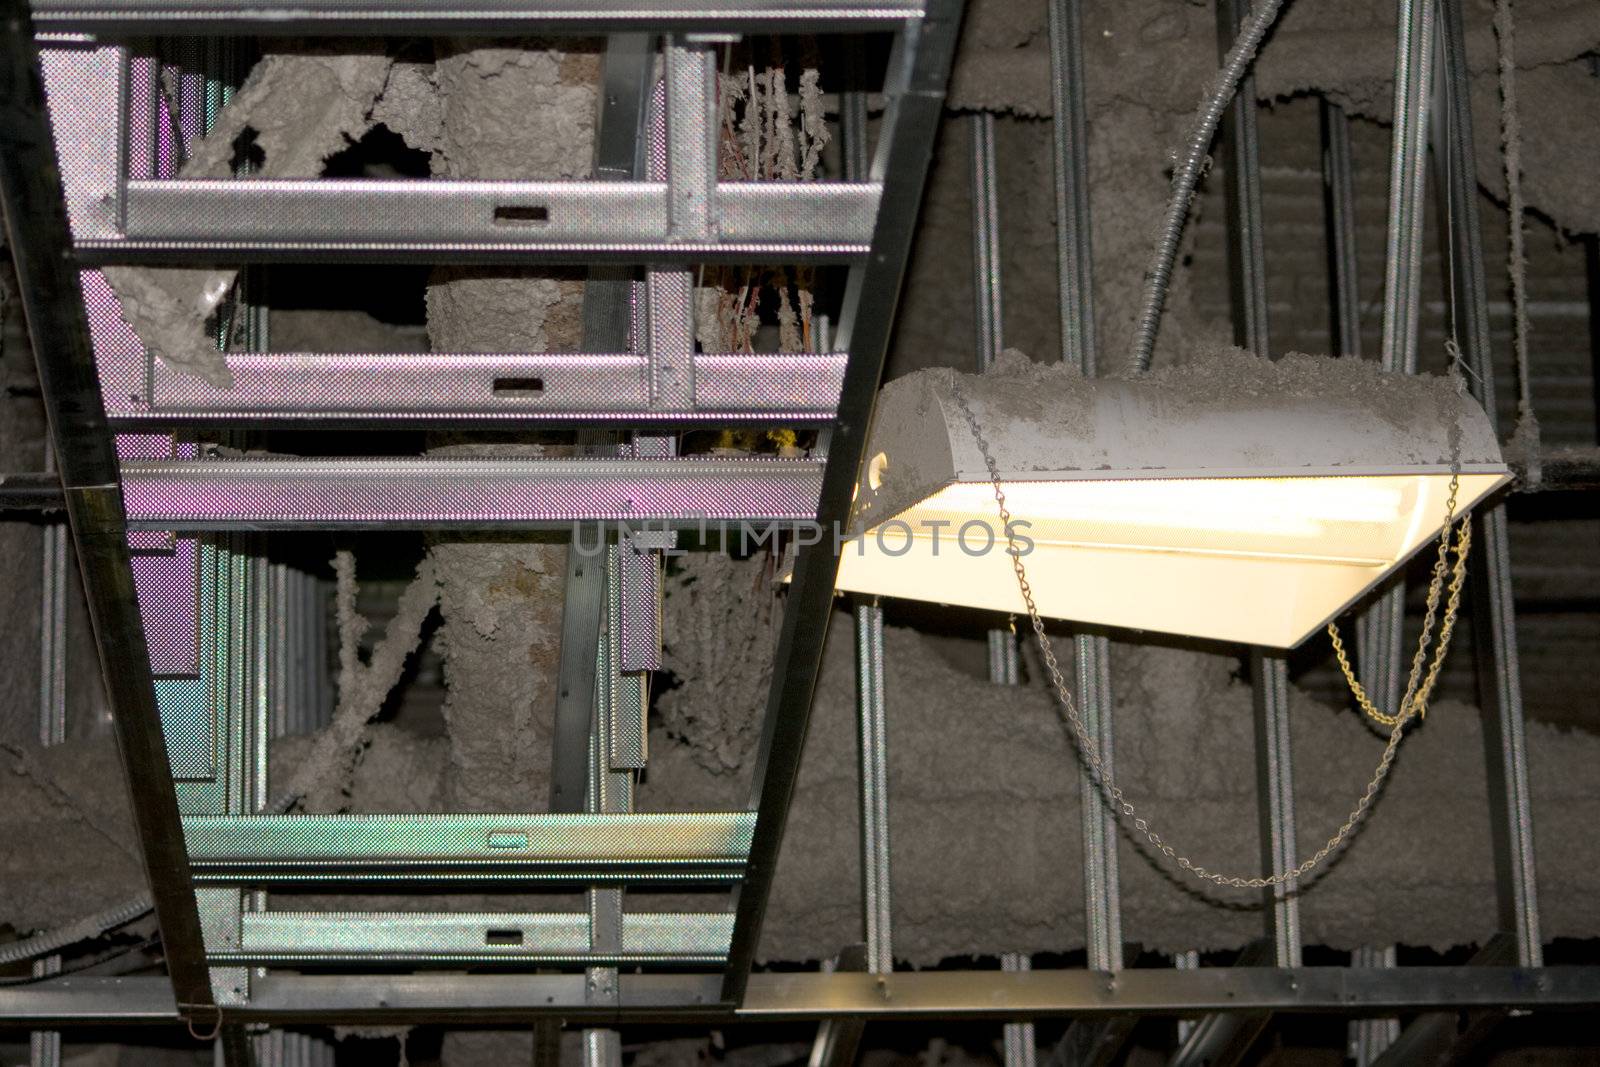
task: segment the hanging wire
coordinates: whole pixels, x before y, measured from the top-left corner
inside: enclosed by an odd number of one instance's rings
[[[1493,21],[1498,47],[1498,73],[1501,98],[1501,125],[1504,166],[1508,197],[1508,243],[1507,266],[1512,298],[1514,355],[1518,380],[1518,417],[1515,437],[1537,451],[1538,426],[1533,409],[1528,348],[1529,329],[1526,298],[1525,207],[1521,183],[1521,132],[1515,82],[1515,29],[1511,0],[1496,0]]]

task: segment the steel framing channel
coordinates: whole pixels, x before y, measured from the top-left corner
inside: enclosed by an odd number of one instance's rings
[[[0,180],[11,247],[36,358],[75,545],[133,811],[178,1005],[185,1014],[206,1021],[216,1016],[176,796],[150,674],[149,657],[132,580],[116,454],[105,423],[76,262],[62,251],[71,246],[63,192],[29,12],[21,0],[6,0],[0,40]]]
[[[43,747],[65,742],[67,722],[66,684],[67,530],[66,524],[54,523],[41,530],[41,568],[38,739]],[[57,1031],[35,1031],[30,1036],[30,1067],[61,1067],[61,1034]],[[60,974],[61,956],[56,954],[33,961],[32,972],[35,978]],[[46,470],[52,474],[55,470],[54,451],[47,445],[45,449]]]
[[[1275,878],[1293,869],[1297,862],[1287,669],[1287,658],[1257,649],[1251,653],[1252,681],[1256,703],[1256,745],[1260,843],[1263,869]],[[1272,960],[1278,967],[1301,967],[1301,936],[1297,890],[1297,878],[1263,891],[1266,903],[1266,934],[1272,944]]]
[[[605,612],[602,639],[597,650],[597,684],[592,705],[586,807],[589,812],[605,815],[632,811],[636,779],[629,769],[615,767],[612,758],[614,737],[618,729],[624,703],[636,683],[620,672],[620,622],[621,612],[619,548],[614,545],[607,549],[605,577]],[[586,892],[588,951],[604,956],[622,953],[624,946],[622,888],[603,882],[591,885]],[[592,965],[586,969],[586,995],[591,1005],[616,1006],[619,993],[618,968]],[[614,1035],[585,1033],[586,1044],[608,1051],[615,1043]],[[748,837],[741,844],[747,847]]]
[[[870,171],[868,94],[859,85],[865,71],[862,42],[852,37],[843,44],[848,88],[840,94],[840,152],[845,179],[861,181]],[[823,1019],[818,1026],[808,1058],[808,1067],[854,1067],[865,1026],[863,1019]],[[863,926],[878,924],[869,892],[875,873],[869,857],[867,815],[867,791],[871,782],[863,751],[859,781],[862,821],[860,835]],[[846,946],[831,964],[824,963],[823,970],[867,971],[868,946],[863,942]],[[860,660],[862,652],[860,632],[864,605],[856,603],[858,695],[863,681]],[[825,350],[830,346],[823,330],[820,347]],[[892,961],[892,946],[879,953]],[[887,913],[883,921],[886,930],[891,929]],[[885,849],[884,860],[886,872],[888,857]],[[865,740],[865,729],[857,734]],[[886,802],[887,791],[885,782],[883,796]]]
[[[110,36],[193,35],[213,36],[450,35],[513,35],[622,33],[627,32],[856,32],[893,29],[921,15],[921,0],[710,0],[653,4],[627,0],[479,0],[449,10],[430,0],[296,0],[291,4],[213,0],[34,0],[31,4],[38,27],[47,32]]]
[[[720,1001],[719,975],[622,974],[617,1006],[586,1005],[583,975],[371,975],[356,983],[346,976],[269,974],[257,980],[252,1001],[229,1012],[242,1023],[515,1023],[533,1016],[562,1017],[575,1023],[673,1021],[766,1022],[851,1017],[888,1020],[1011,1019],[1116,1014],[1187,1016],[1203,1012],[1283,1011],[1341,1015],[1484,1008],[1578,1011],[1600,1008],[1600,967],[1461,966],[1390,969],[1233,967],[1190,970],[1135,968],[1113,975],[1082,970],[896,972],[890,975],[772,972],[751,975],[742,1006]],[[0,1026],[27,1028],[179,1023],[170,984],[164,977],[103,978],[73,976],[17,987],[0,987]]]
[[[577,813],[585,810],[589,762],[587,757],[598,682],[598,658],[606,592],[606,552],[591,557],[569,549],[553,738],[550,810],[554,813]]]
[[[1400,1034],[1400,1020],[1394,1016],[1353,1018],[1348,1025],[1348,1042],[1347,1059],[1352,1060],[1356,1067],[1371,1067],[1374,1060],[1393,1044]],[[1352,952],[1351,967],[1356,968],[1363,967],[1393,968],[1397,965],[1395,945],[1390,944],[1381,948],[1364,947]]]
[[[1015,1022],[1009,1022],[1004,1025],[1002,1035],[1002,1061],[1005,1067],[1037,1067],[1037,1048],[1035,1028],[1031,1020]],[[1022,953],[1004,953],[1001,957],[1001,969],[1005,972],[1018,972],[1032,969],[1030,957]],[[1074,1028],[1069,1026],[1069,1032]]]
[[[1081,367],[1087,375],[1097,371],[1098,357],[1093,301],[1092,236],[1087,170],[1088,142],[1084,104],[1086,90],[1083,78],[1081,11],[1080,0],[1050,0],[1048,12],[1051,53],[1055,196],[1057,229],[1058,296],[1063,363]]]
[[[606,611],[606,555],[569,550],[551,759],[551,812],[575,813],[585,810],[589,770],[590,735],[597,693],[602,620]],[[601,73],[602,87],[596,120],[594,175],[598,180],[632,180],[644,174],[644,129],[656,58],[653,38],[645,34],[615,34],[608,38]],[[616,351],[628,346],[632,332],[632,277],[625,271],[591,267],[583,298],[583,344],[587,352]],[[615,445],[598,434],[584,434],[582,440],[595,452],[614,450]],[[644,367],[638,371],[640,388],[647,391]],[[602,529],[591,533],[603,540]]]
[[[1384,370],[1410,374],[1417,371],[1417,361],[1429,115],[1433,92],[1436,0],[1398,0],[1394,113],[1390,176],[1381,359]],[[1357,648],[1363,685],[1382,708],[1397,708],[1404,687],[1402,646],[1404,625],[1405,581],[1397,575],[1361,615],[1357,623]]]
[[[1362,354],[1361,311],[1357,266],[1355,194],[1348,116],[1342,107],[1322,97],[1320,103],[1325,201],[1325,226],[1329,247],[1328,257],[1332,316],[1332,351],[1342,356],[1359,358]]]
[[[971,179],[975,322],[978,368],[985,371],[999,355],[1003,347],[1003,292],[1000,247],[998,180],[994,135],[995,121],[993,113],[978,111],[966,120],[971,143]]]
[[[822,464],[808,459],[688,459],[665,461],[610,459],[251,459],[229,460],[126,460],[121,467],[129,528],[174,531],[442,528],[571,528],[574,523],[601,521],[638,526],[648,523],[690,527],[703,523],[799,523],[815,519]]]
[[[224,390],[151,359],[145,367],[108,368],[108,385],[121,387],[109,397],[108,416],[114,426],[139,429],[197,423],[214,426],[315,422],[320,426],[343,423],[426,424],[513,422],[584,426],[692,422],[822,422],[834,416],[846,355],[709,353],[692,355],[688,362],[693,390],[669,403],[651,395],[647,356],[620,351],[599,353],[482,354],[295,353],[230,353],[225,357],[234,383]]]
[[[1088,377],[1097,372],[1091,231],[1089,220],[1088,144],[1084,108],[1081,8],[1078,0],[1052,0],[1048,11],[1052,66],[1055,201],[1060,224],[1057,229],[1057,262],[1062,362],[1075,365]],[[1117,972],[1123,964],[1116,816],[1089,775],[1082,772],[1080,786],[1083,819],[1088,966],[1094,970]],[[1081,634],[1074,637],[1077,696],[1086,731],[1095,742],[1107,775],[1113,771],[1114,759],[1109,642],[1104,636]]]
[[[808,1067],[853,1067],[856,1061],[866,1022],[860,1018],[836,1017],[821,1020],[808,1057]],[[866,944],[857,943],[845,947],[832,963],[832,967],[825,963],[823,969],[827,974],[839,971],[864,972],[866,968]]]
[[[253,262],[323,260],[333,261],[574,263],[651,261],[684,264],[721,261],[846,263],[866,257],[882,188],[875,182],[733,182],[718,184],[711,213],[716,229],[698,237],[678,233],[669,204],[669,182],[518,182],[369,179],[332,181],[289,179],[128,180],[123,187],[126,221],[119,237],[83,236],[74,243],[84,263],[192,262],[198,255]],[[542,210],[542,220],[509,221],[508,209]]]
[[[1349,120],[1343,109],[1325,99],[1321,101],[1320,115],[1323,149],[1326,230],[1328,237],[1333,350],[1344,357],[1361,357],[1360,303],[1355,242],[1356,223],[1354,200],[1353,163],[1349,140]],[[1377,694],[1384,707],[1394,707],[1399,698],[1398,682],[1403,665],[1399,641],[1403,614],[1403,589],[1392,588],[1383,592],[1358,613],[1356,621],[1356,664],[1361,684],[1367,692]],[[1404,580],[1396,577],[1390,584],[1401,587]]]
[[[1502,929],[1514,935],[1518,965],[1537,967],[1543,962],[1533,836],[1532,814],[1506,509],[1500,501],[1475,517],[1477,549],[1469,563],[1478,688],[1483,706],[1491,820],[1494,837],[1499,918]],[[1477,193],[1472,121],[1461,9],[1456,0],[1441,0],[1445,118],[1441,128],[1445,160],[1453,306],[1457,314],[1456,331],[1468,372],[1468,388],[1483,405],[1492,423],[1497,421]]]
[[[998,179],[994,140],[994,115],[979,111],[967,120],[970,136],[975,340],[978,370],[985,371],[1003,350],[1003,278],[1000,250]],[[1019,682],[1019,666],[1016,637],[1011,627],[990,629],[987,634],[990,681],[998,684],[1013,685]]]
[[[609,950],[591,947],[590,916],[586,913],[420,913],[268,911],[244,914],[239,948],[209,955],[213,963],[288,966],[307,964],[403,963],[455,968],[465,964],[581,964],[680,966],[719,965],[724,961],[732,926],[731,913],[622,913],[618,944]]]
[[[313,885],[326,891],[392,881],[507,885],[509,879],[550,883],[633,882],[724,884],[740,878],[753,819],[748,813],[702,814],[504,815],[326,815],[187,816],[183,821],[196,880],[208,885]]]
[[[852,353],[841,394],[838,418],[828,438],[828,457],[815,516],[825,530],[846,519],[859,472],[934,136],[939,121],[962,10],[961,0],[931,0],[924,20],[907,26],[895,41],[884,86],[887,105],[873,163],[873,177],[884,188],[867,264],[850,271],[834,347]],[[751,804],[757,816],[747,875],[736,893],[737,917],[722,996],[736,1003],[743,997],[755,954],[805,740],[833,597],[837,562],[830,545],[816,543],[799,549],[774,661],[774,674],[754,771]]]
[[[62,1035],[58,1029],[39,1029],[29,1033],[29,1067],[61,1067],[62,1057]],[[60,973],[61,957],[57,954],[34,960],[31,970],[33,978],[46,978]]]
[[[1004,325],[1004,294],[999,217],[998,174],[995,145],[995,116],[982,110],[966,120],[970,133],[970,158],[975,334],[978,370],[986,371],[1003,351]],[[989,681],[998,685],[1017,685],[1020,681],[1019,648],[1013,626],[991,628],[987,633]],[[1036,1050],[1035,1030],[1031,1021],[1006,1023],[1003,1029],[1003,1061],[1006,1067],[1034,1067]],[[1020,953],[1004,953],[1001,957],[1002,970],[1013,971],[1030,967],[1029,957]]]
[[[858,731],[861,875],[867,974],[881,974],[893,971],[891,858],[888,806],[888,750],[882,608],[877,602],[861,598],[854,607]]]
[[[622,1063],[621,1035],[614,1029],[590,1029],[583,1032],[582,1059],[582,1067],[621,1067]]]
[[[1398,36],[1396,49],[1395,114],[1391,162],[1382,353],[1384,369],[1415,374],[1417,363],[1426,158],[1435,38],[1435,0],[1398,0]]]

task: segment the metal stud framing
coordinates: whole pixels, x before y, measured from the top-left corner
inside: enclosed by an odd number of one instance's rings
[[[61,181],[29,12],[21,0],[6,0],[0,32],[0,182],[10,238],[75,543],[122,759],[129,780],[141,784],[131,792],[134,821],[139,833],[177,1004],[191,1016],[215,1016],[188,857],[180,829],[178,804],[150,674],[150,662],[132,580],[117,458],[107,431],[77,267],[61,250],[71,247]]]
[[[325,914],[307,927],[239,909],[245,886],[415,873],[466,883],[508,870],[586,889],[587,915],[424,916],[440,930],[424,947],[396,941],[392,958],[415,965],[559,960],[588,970],[560,975],[257,976],[230,1013],[223,1054],[242,1063],[245,1022],[497,1022],[560,1018],[586,1026],[586,1064],[617,1064],[617,1020],[732,1021],[1080,1017],[1052,1061],[1089,1063],[1115,1055],[1120,1021],[1136,1015],[1214,1013],[1187,1032],[1185,1047],[1215,1063],[1242,1055],[1273,1011],[1324,1011],[1368,1016],[1429,1008],[1380,1063],[1426,1048],[1465,1049],[1455,1014],[1471,1008],[1475,1035],[1512,1007],[1591,1008],[1600,1003],[1600,968],[1543,968],[1504,506],[1481,514],[1473,587],[1503,926],[1509,934],[1472,967],[1301,968],[1294,887],[1269,895],[1267,941],[1233,968],[1120,970],[1114,824],[1088,789],[1084,821],[1090,969],[1042,972],[1013,957],[1001,972],[891,973],[885,833],[867,833],[868,973],[750,973],[804,738],[832,595],[833,560],[824,548],[802,548],[791,584],[750,808],[691,823],[628,814],[633,767],[611,742],[620,702],[645,700],[621,664],[625,611],[615,558],[570,581],[561,706],[584,717],[557,750],[555,816],[458,817],[429,848],[422,822],[255,815],[230,807],[181,819],[130,573],[120,472],[142,508],[155,479],[229,473],[190,458],[118,462],[111,446],[74,259],[44,253],[72,247],[26,5],[6,0],[0,100],[0,180],[85,585],[101,654],[163,933],[170,979],[54,979],[0,991],[0,1021],[34,1027],[214,1020],[213,980],[262,962],[381,959],[385,916]],[[803,3],[485,5],[445,14],[435,4],[308,0],[283,20],[266,4],[220,6],[195,0],[33,0],[42,28],[102,33],[475,32],[648,32],[668,34],[668,125],[701,128],[716,75],[703,31],[895,29],[885,115],[867,173],[864,95],[848,93],[843,116],[851,182],[806,193],[784,224],[816,231],[804,245],[779,242],[764,213],[777,191],[718,184],[706,143],[676,143],[666,179],[613,188],[640,175],[639,128],[653,47],[645,36],[612,37],[605,94],[619,117],[602,123],[597,178],[589,190],[524,183],[488,191],[430,183],[429,196],[460,195],[469,207],[534,196],[574,215],[572,239],[529,245],[467,227],[473,248],[443,249],[407,215],[417,191],[346,185],[337,196],[372,196],[396,212],[365,238],[412,240],[414,252],[521,261],[635,259],[650,263],[644,325],[666,359],[646,365],[636,407],[586,412],[581,397],[608,373],[638,374],[640,367],[605,364],[627,346],[630,281],[612,268],[595,267],[584,319],[592,358],[569,366],[575,384],[542,411],[528,404],[508,417],[609,425],[730,415],[828,423],[826,466],[793,464],[789,496],[753,498],[741,482],[717,481],[732,516],[844,518],[855,480],[961,9],[957,0]],[[1476,395],[1494,413],[1459,4],[1455,0],[1401,0],[1384,364],[1415,370],[1426,136],[1442,158],[1455,326]],[[687,277],[676,264],[710,255],[851,263],[835,352],[776,368],[737,365],[686,349],[675,308]],[[1063,356],[1092,373],[1095,361],[1077,4],[1051,0]],[[1241,344],[1268,352],[1252,87],[1246,82],[1233,106],[1226,142],[1236,323]],[[1264,868],[1278,874],[1295,862],[1283,659],[1254,656]],[[973,119],[979,358],[1000,349],[1001,311],[992,119]],[[1347,136],[1338,110],[1324,107],[1339,348],[1357,351]],[[886,831],[881,611],[860,607],[864,811]],[[285,602],[288,574],[256,567],[221,540],[205,550],[230,594],[214,608],[235,636],[266,627],[265,597]],[[624,880],[735,884],[736,912],[629,917],[621,907]],[[170,201],[179,191],[147,176],[123,190],[131,231],[200,247],[221,233],[190,234]],[[1078,639],[1079,698],[1110,762],[1110,704],[1104,639]],[[328,524],[280,504],[196,517],[130,508],[150,528]],[[270,242],[258,216],[237,214],[229,248],[261,255],[336,253],[315,225]],[[305,208],[327,193],[226,182],[186,191],[260,212]],[[387,401],[363,410],[314,410],[318,420],[501,418],[503,409],[455,402],[429,411]],[[259,734],[268,733],[267,677],[285,673],[265,651],[259,664],[225,660],[228,692],[259,694]],[[515,920],[572,952],[519,952],[479,944],[482,925]],[[1393,662],[1399,611],[1363,625],[1364,671]],[[525,524],[596,515],[596,497],[561,512],[504,517],[490,504],[460,518]],[[284,410],[223,411],[203,397],[189,400],[195,422],[274,421]],[[619,962],[719,963],[725,973],[618,973]],[[622,476],[705,475],[675,460],[634,468],[618,458],[607,469]],[[80,254],[121,257],[141,249],[80,234]],[[1008,1027],[1007,1062],[1026,1067],[1033,1039]],[[1247,5],[1219,0],[1219,28],[1228,40]],[[637,226],[621,238],[596,220],[619,207]],[[998,658],[996,680],[1015,681],[1015,643]],[[415,519],[432,527],[454,515],[442,506]],[[247,783],[252,813],[265,798],[260,777]],[[655,517],[689,521],[674,498]],[[1373,688],[1393,691],[1400,671],[1389,667]],[[307,465],[268,480],[316,475]]]
[[[919,199],[939,117],[962,8],[954,0],[936,0],[928,5],[923,21],[900,35],[890,59],[886,90],[889,101],[871,172],[885,187],[872,240],[874,255],[866,266],[851,269],[834,346],[852,354],[842,390],[838,418],[828,439],[828,455],[816,515],[824,530],[844,522],[860,467]],[[826,545],[813,545],[799,549],[780,633],[773,682],[756,762],[752,803],[758,817],[745,880],[737,891],[738,910],[723,996],[734,1003],[742,998],[754,958],[809,721],[811,701],[820,665],[837,563]]]
[[[766,890],[760,874],[748,879],[739,914],[704,915],[705,943],[629,932],[620,897],[622,881],[737,883],[749,851],[771,863],[792,771],[769,765],[756,810],[731,816],[741,828],[697,859],[688,838],[720,816],[642,817],[628,814],[631,777],[643,756],[645,696],[630,633],[650,636],[655,588],[645,581],[637,607],[610,546],[602,604],[569,603],[567,701],[591,720],[582,761],[558,745],[553,816],[497,817],[478,827],[470,816],[336,818],[255,814],[266,795],[258,772],[269,732],[286,727],[264,683],[283,684],[292,617],[271,650],[246,656],[244,645],[266,634],[272,605],[286,606],[288,575],[236,554],[225,532],[273,528],[540,525],[599,520],[811,520],[842,520],[856,472],[960,15],[959,2],[815,5],[604,6],[505,5],[464,20],[431,6],[376,10],[313,4],[293,16],[322,32],[409,30],[521,32],[666,31],[664,168],[644,176],[641,132],[655,44],[641,33],[612,37],[595,183],[552,183],[183,182],[147,167],[108,178],[109,217],[77,193],[70,240],[54,168],[37,167],[53,184],[6,197],[10,208],[49,202],[54,238],[19,232],[19,246],[72,248],[83,261],[185,258],[205,250],[256,261],[321,256],[648,264],[642,316],[630,324],[628,276],[598,266],[584,313],[589,353],[569,357],[501,355],[440,362],[359,354],[292,357],[293,376],[245,351],[228,355],[243,390],[219,397],[170,377],[147,356],[110,367],[114,418],[150,429],[183,422],[216,430],[286,420],[315,426],[539,420],[598,427],[676,418],[830,423],[830,464],[781,462],[712,470],[652,449],[581,458],[569,467],[306,460],[235,467],[160,444],[112,456],[76,284],[54,303],[76,318],[55,331],[74,334],[76,361],[72,394],[44,375],[51,401],[92,415],[78,431],[101,461],[92,480],[64,470],[65,495],[95,489],[105,537],[146,529],[139,543],[192,543],[181,531],[204,534],[201,637],[224,719],[174,703],[178,768],[190,741],[243,730],[221,750],[232,785],[178,782],[187,815],[181,829],[169,794],[163,834],[145,836],[176,849],[184,877],[163,894],[163,922],[183,1014],[201,1017],[209,1005],[205,950],[232,1012],[255,992],[246,965],[294,961],[458,962],[464,958],[587,961],[584,1004],[619,1010],[618,961],[720,962],[730,941],[747,955],[728,970],[729,990],[742,988]],[[857,182],[749,185],[717,181],[714,44],[702,33],[773,29],[895,32],[876,158]],[[694,351],[686,263],[721,257],[853,263],[834,351],[769,360]],[[574,956],[537,916],[522,916],[539,945],[480,944],[482,915],[439,927],[439,917],[420,912],[399,925],[347,912],[282,920],[239,913],[249,891],[266,885],[492,881],[501,876],[591,886],[588,943]],[[268,8],[50,8],[38,5],[56,31],[74,20],[96,31],[257,32]],[[777,676],[791,703],[807,704],[815,667],[793,641],[806,607],[826,604],[832,583],[815,556],[802,560]],[[29,26],[14,24],[8,73],[33,78],[32,95],[12,93],[10,138],[52,155]],[[118,719],[143,725],[138,783],[171,787],[156,708]],[[100,160],[117,158],[138,108],[109,125],[74,111],[57,116],[75,138],[113,137]],[[200,137],[225,97],[187,68],[177,75],[204,89],[204,115],[183,111],[183,137]],[[486,210],[525,202],[544,209],[537,232],[496,226]],[[116,85],[130,76],[126,52],[111,46],[96,58]],[[230,1060],[250,1053],[233,1023],[221,1043]],[[121,673],[150,689],[142,644],[124,646],[144,670]],[[689,475],[674,503],[657,496],[675,471]],[[587,772],[587,805],[575,798],[574,769]],[[198,919],[188,861],[202,868]],[[498,396],[500,380],[537,383]],[[641,397],[614,386],[640,376]],[[645,362],[624,353],[630,340],[644,346]],[[120,514],[119,478],[134,506]],[[853,336],[866,358],[846,357]]]

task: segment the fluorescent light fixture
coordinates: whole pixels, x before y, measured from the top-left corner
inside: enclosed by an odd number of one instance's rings
[[[1042,367],[1013,355],[984,376],[925,370],[890,383],[880,396],[850,534],[841,551],[838,589],[1017,613],[1025,612],[1000,525],[992,481],[955,394],[964,394],[989,444],[1025,554],[1023,560],[1041,615],[1099,626],[1138,629],[1283,648],[1295,646],[1371,589],[1438,534],[1445,518],[1452,469],[1459,470],[1458,515],[1510,478],[1483,410],[1446,379],[1382,374],[1372,365],[1297,356],[1272,364],[1231,356],[1134,380],[1086,379],[1062,367]]]

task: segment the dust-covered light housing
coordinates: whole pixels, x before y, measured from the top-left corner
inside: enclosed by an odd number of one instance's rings
[[[1447,379],[1381,374],[1373,366],[1296,356],[1274,365],[1234,356],[1133,380],[1090,379],[1010,353],[987,375],[925,370],[890,383],[880,397],[837,579],[838,589],[1023,614],[1025,610],[999,518],[991,476],[956,395],[964,395],[996,462],[1038,610],[1049,618],[1285,648],[1295,646],[1392,573],[1443,528],[1452,470],[1459,473],[1458,515],[1510,478],[1489,423],[1479,405]]]

